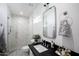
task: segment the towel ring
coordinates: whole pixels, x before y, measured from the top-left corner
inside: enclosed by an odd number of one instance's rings
[[[72,26],[73,22],[72,16],[71,18],[66,10],[63,14],[63,15],[67,18],[63,20],[67,20],[70,26]],[[60,16],[61,16],[61,15],[60,14]]]

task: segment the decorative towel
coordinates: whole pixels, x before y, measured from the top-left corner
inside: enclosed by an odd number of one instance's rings
[[[71,30],[70,23],[69,25],[67,20],[63,20],[62,22],[61,20],[59,31],[59,35],[65,36],[66,37],[70,37],[71,35]]]

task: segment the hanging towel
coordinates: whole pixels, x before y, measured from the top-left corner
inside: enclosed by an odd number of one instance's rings
[[[59,31],[59,35],[65,36],[66,37],[70,37],[71,35],[71,29],[70,25],[69,25],[67,20],[63,20],[62,22],[61,20]]]

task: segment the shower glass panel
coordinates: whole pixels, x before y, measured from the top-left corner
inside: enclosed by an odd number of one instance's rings
[[[17,29],[16,23],[15,20],[8,19],[7,27],[8,31],[7,36],[8,37],[7,40],[7,50],[10,52],[16,49],[17,49],[17,44],[16,35],[17,35],[15,30]]]

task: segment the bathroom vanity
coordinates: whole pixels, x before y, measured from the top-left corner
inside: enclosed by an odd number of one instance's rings
[[[30,51],[30,55],[31,55],[34,56],[32,55],[37,56],[58,56],[54,51],[54,49],[45,47],[42,43],[37,43],[39,44],[33,44],[29,45]]]
[[[54,48],[50,48],[50,46],[48,47],[44,45],[42,44],[44,43],[39,42],[41,43],[34,44],[30,44],[29,46],[30,50],[30,54],[28,55],[33,56],[61,56],[57,54],[56,51],[59,46],[58,45],[54,45]],[[79,56],[79,54],[73,51],[71,51],[70,56]],[[49,44],[48,43],[48,45],[49,45]],[[61,48],[62,48],[62,47],[61,46]]]

